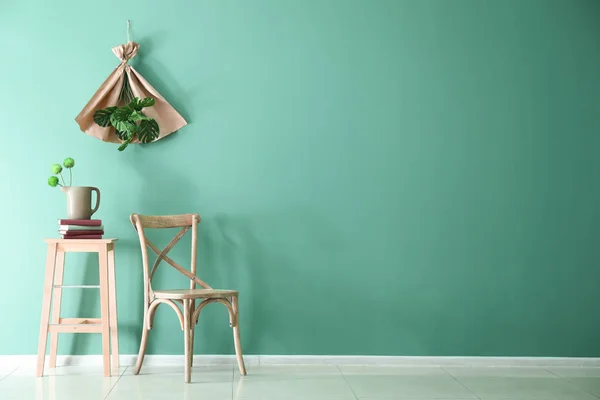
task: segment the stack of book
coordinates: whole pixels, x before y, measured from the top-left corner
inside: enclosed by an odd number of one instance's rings
[[[102,221],[97,219],[82,220],[68,219],[58,219],[59,228],[59,232],[64,239],[102,239],[104,232]]]

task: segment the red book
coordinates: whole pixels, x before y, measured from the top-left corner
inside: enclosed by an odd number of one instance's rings
[[[59,219],[58,222],[59,225],[67,225],[88,226],[100,226],[102,223],[102,221],[98,219],[91,219],[87,220],[79,219]]]
[[[65,231],[59,230],[58,232],[62,235],[68,237],[72,237],[86,235],[103,235],[105,231],[101,230],[85,230],[69,231]]]
[[[64,239],[76,240],[79,239],[102,239],[102,235],[79,235],[77,236],[63,236]]]

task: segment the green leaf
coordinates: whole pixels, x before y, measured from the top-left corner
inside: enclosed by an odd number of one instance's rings
[[[158,138],[159,132],[159,127],[156,121],[152,119],[148,120],[142,120],[138,128],[137,135],[140,142],[144,143],[148,143],[153,141]]]
[[[155,103],[155,99],[151,98],[143,98],[140,103],[142,107],[149,107],[154,105]]]
[[[107,127],[110,123],[111,117],[117,108],[116,106],[112,106],[114,107],[109,107],[95,111],[93,118],[95,123],[102,127]]]
[[[149,107],[155,104],[155,99],[151,98],[148,97],[140,100],[139,98],[135,97],[134,97],[127,106],[131,108],[138,111],[142,111],[140,110],[145,107]]]
[[[131,142],[133,139],[134,134],[131,132],[121,132],[117,131],[117,135],[123,142],[118,149],[119,151],[123,151]]]
[[[132,139],[127,139],[124,143],[119,146],[118,151],[122,151],[130,144],[131,140]]]
[[[132,121],[151,120],[151,118],[146,116],[142,113],[139,111],[134,110],[131,115],[130,118],[131,122]]]
[[[132,122],[128,121],[118,121],[112,126],[114,126],[116,130],[121,131],[128,134],[131,134],[135,132],[137,128],[136,124]]]
[[[133,135],[133,133],[131,132],[125,132],[117,130],[115,130],[116,135],[119,139],[125,141],[123,140],[131,139]]]
[[[130,117],[133,111],[130,107],[124,107],[118,109],[114,111],[110,118],[111,125],[118,131],[127,132],[132,132],[136,129],[136,125],[131,121],[130,122]]]
[[[152,98],[145,98],[141,100],[139,98],[135,97],[131,100],[131,101],[128,106],[137,111],[141,111],[141,109],[145,107],[149,107],[155,104],[155,100]]]
[[[111,122],[114,126],[114,121],[125,121],[129,120],[131,115],[134,110],[131,108],[127,106],[116,109],[111,116]]]
[[[138,111],[142,111],[140,110],[144,107],[139,103],[141,103],[138,97],[133,97],[127,107],[129,107],[134,110]]]

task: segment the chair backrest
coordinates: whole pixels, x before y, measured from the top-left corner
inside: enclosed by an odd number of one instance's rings
[[[150,216],[135,214],[130,215],[131,222],[138,234],[140,242],[142,255],[144,282],[144,291],[147,302],[152,295],[152,289],[151,282],[160,262],[164,261],[184,275],[190,280],[190,289],[195,289],[197,284],[207,289],[211,289],[211,287],[197,277],[196,272],[197,248],[197,226],[200,221],[200,214],[187,214],[160,216]],[[190,228],[192,232],[191,262],[189,271],[177,263],[166,255],[186,233]],[[162,251],[146,238],[145,229],[163,229],[166,228],[182,228],[179,232]],[[148,247],[158,256],[154,264],[151,269],[148,260]]]

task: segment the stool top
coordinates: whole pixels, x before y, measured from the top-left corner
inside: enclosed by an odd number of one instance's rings
[[[61,243],[68,243],[89,244],[114,243],[119,240],[115,238],[97,239],[74,239],[52,238],[47,238],[43,240],[48,244]]]

